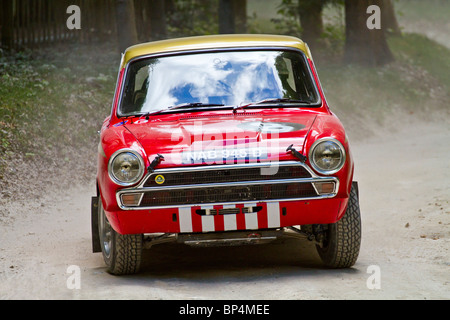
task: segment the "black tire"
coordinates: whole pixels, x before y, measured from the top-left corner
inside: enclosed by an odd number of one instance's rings
[[[358,196],[357,188],[354,184],[351,190],[347,209],[343,217],[337,223],[326,225],[327,229],[325,233],[325,237],[322,247],[317,246],[317,251],[322,261],[327,267],[334,268],[347,268],[353,266],[356,262],[359,254],[361,241],[361,220]]]
[[[98,211],[98,223],[100,243],[102,254],[109,273],[116,275],[121,275],[134,274],[139,272],[142,257],[143,241],[143,234],[122,235],[116,232],[109,223],[103,209],[101,198],[99,196]]]

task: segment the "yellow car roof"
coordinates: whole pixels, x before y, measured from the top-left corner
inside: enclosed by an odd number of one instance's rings
[[[124,53],[121,65],[122,69],[131,60],[137,57],[160,53],[207,49],[222,48],[257,47],[290,47],[298,49],[305,53],[306,56],[311,59],[311,55],[308,46],[301,40],[297,38],[289,36],[274,35],[258,34],[250,34],[238,35],[235,34],[231,35],[220,35],[198,36],[172,39],[150,42],[136,45],[129,47]]]

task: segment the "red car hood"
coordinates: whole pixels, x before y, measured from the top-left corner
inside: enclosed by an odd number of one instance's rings
[[[298,114],[291,114],[264,115],[257,113],[251,113],[199,116],[187,117],[174,120],[146,120],[142,119],[125,125],[140,143],[144,149],[150,163],[159,154],[163,156],[164,160],[157,168],[185,165],[212,164],[228,164],[242,162],[257,162],[295,159],[290,153],[286,153],[286,149],[292,144],[295,149],[302,153],[305,139],[317,115],[317,112],[303,112]]]

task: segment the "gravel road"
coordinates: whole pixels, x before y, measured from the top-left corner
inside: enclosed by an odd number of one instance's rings
[[[448,143],[450,136],[450,124],[444,121],[424,123],[412,121],[401,129],[391,130],[380,128],[378,136],[351,141],[356,164],[355,179],[359,181],[363,229],[363,240],[360,256],[354,268],[339,270],[323,269],[311,243],[290,239],[281,239],[270,244],[232,248],[194,248],[179,244],[161,244],[146,252],[144,265],[139,275],[116,277],[106,273],[101,254],[91,254],[90,225],[90,198],[96,189],[93,184],[79,186],[69,190],[41,190],[42,196],[38,201],[2,202],[9,214],[0,216],[0,299],[239,299],[284,299],[288,300],[309,299],[450,299],[450,258],[449,253],[450,217],[450,148]]]

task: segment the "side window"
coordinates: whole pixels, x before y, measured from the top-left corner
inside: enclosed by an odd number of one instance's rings
[[[144,67],[143,67],[137,71],[136,76],[134,92],[136,93],[136,92],[146,88],[147,84],[146,81],[148,81],[148,66]]]
[[[132,102],[134,106],[135,110],[141,110],[146,97],[148,87],[149,83],[148,84],[149,78],[149,68],[150,67],[146,66],[139,69],[136,74],[135,79],[133,96],[133,100]]]
[[[313,102],[317,100],[314,86],[305,61],[298,53],[292,52],[282,52],[276,59],[275,65],[280,79],[284,98],[297,99],[307,102]]]
[[[283,59],[285,62],[288,73],[287,84],[295,91],[297,91],[295,82],[293,69],[292,65],[292,61],[289,59],[283,58]]]
[[[149,66],[144,65],[144,66],[139,65],[139,63],[135,63],[130,66],[126,80],[124,93],[121,104],[120,109],[120,114],[137,113],[140,111],[145,100],[147,90],[148,86],[148,72]]]
[[[294,70],[293,60],[289,58],[289,54],[284,53],[277,57],[275,65],[278,73],[278,76],[281,82],[283,98],[298,99],[298,88],[297,90],[298,85],[296,77]]]
[[[311,81],[312,80],[307,70],[308,70],[303,60],[296,60],[294,64],[294,72],[297,84],[297,91],[301,99],[307,101],[313,101],[318,99],[315,94],[315,90]]]

